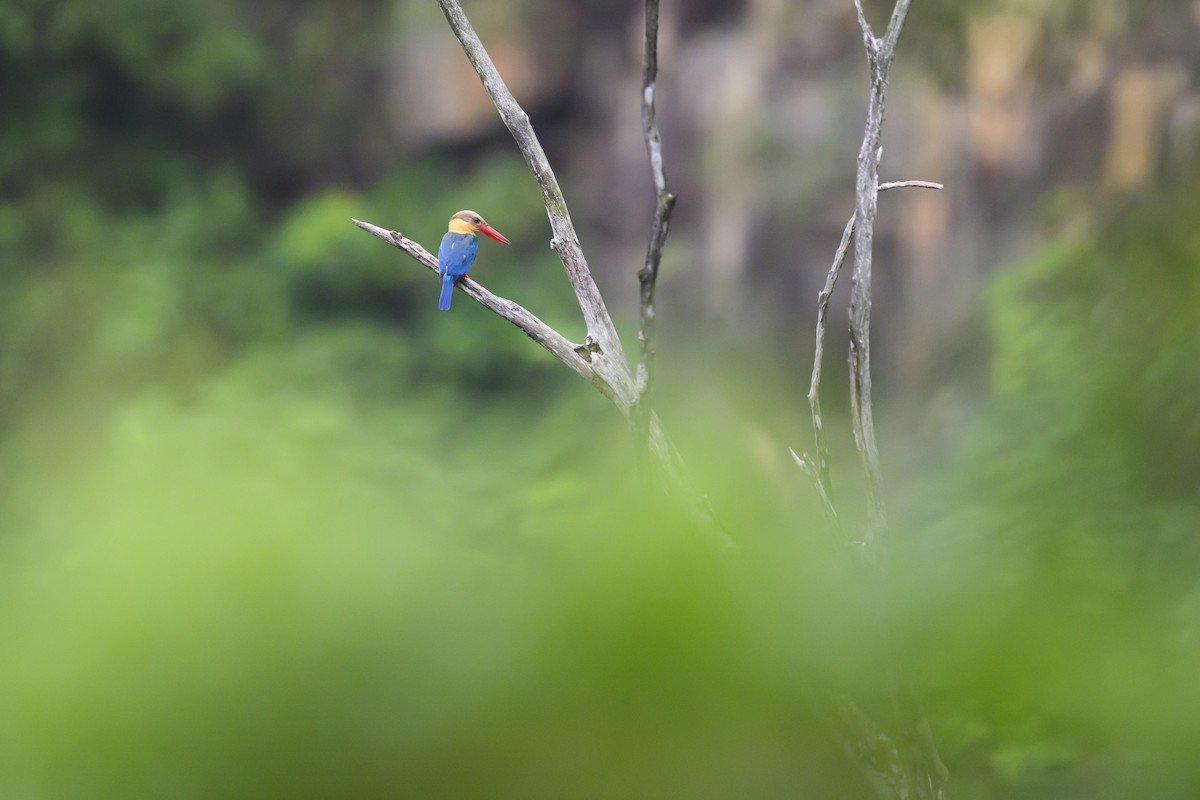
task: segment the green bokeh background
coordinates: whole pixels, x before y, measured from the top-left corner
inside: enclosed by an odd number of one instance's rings
[[[946,453],[923,459],[919,436],[887,428],[895,559],[887,597],[832,535],[785,447],[808,440],[803,371],[788,347],[718,331],[676,337],[664,360],[659,412],[740,549],[716,549],[693,513],[646,484],[624,425],[606,402],[512,328],[459,295],[452,314],[436,313],[432,277],[348,222],[403,220],[406,234],[433,244],[464,196],[478,209],[502,209],[511,248],[485,247],[487,285],[579,339],[576,306],[551,250],[538,190],[509,144],[433,148],[366,178],[361,163],[378,110],[333,64],[371,63],[385,49],[384,4],[117,2],[15,3],[0,9],[0,746],[0,798],[257,797],[868,797],[871,785],[840,747],[826,699],[844,690],[885,714],[886,663],[898,662],[922,699],[959,796],[989,798],[1200,797],[1200,544],[1200,228],[1194,176],[1181,175],[1089,237],[1058,240],[992,278],[981,305],[991,355],[983,405]],[[836,434],[837,485],[852,528],[859,480],[850,442]],[[935,36],[954,14],[942,4],[915,36]]]

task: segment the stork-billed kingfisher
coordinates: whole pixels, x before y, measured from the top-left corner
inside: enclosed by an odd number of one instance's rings
[[[438,307],[441,311],[450,309],[454,287],[457,281],[465,277],[475,258],[478,245],[477,233],[481,232],[500,243],[509,244],[509,240],[493,228],[476,212],[468,210],[456,212],[450,219],[448,229],[441,242],[438,255],[438,268],[442,281],[442,285]]]

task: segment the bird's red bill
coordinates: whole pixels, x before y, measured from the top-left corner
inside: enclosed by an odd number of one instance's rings
[[[510,244],[509,240],[489,225],[485,223],[478,225],[480,231],[489,237],[499,242],[506,244]]]

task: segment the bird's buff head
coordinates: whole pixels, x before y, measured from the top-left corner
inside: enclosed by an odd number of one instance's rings
[[[509,240],[492,227],[476,212],[468,210],[463,210],[454,214],[449,223],[449,232],[476,234],[480,232],[497,241],[509,245]]]

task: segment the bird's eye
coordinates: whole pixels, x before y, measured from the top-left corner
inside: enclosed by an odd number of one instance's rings
[[[475,224],[478,224],[482,222],[482,220],[480,217],[476,216],[474,219]]]

